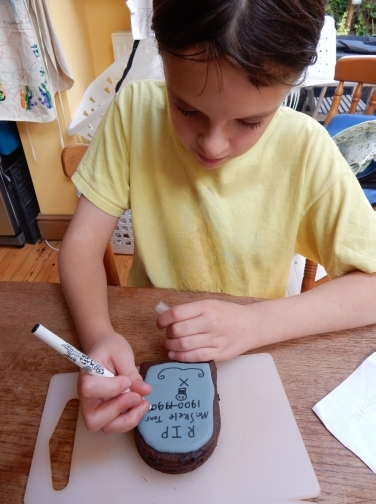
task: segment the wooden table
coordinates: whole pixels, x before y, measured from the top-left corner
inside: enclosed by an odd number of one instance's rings
[[[1,371],[0,394],[0,502],[8,504],[22,503],[41,417],[50,379],[54,374],[78,371],[75,366],[32,336],[30,330],[38,321],[77,347],[81,347],[59,284],[0,282],[0,367]],[[331,391],[353,372],[376,348],[376,325],[365,328],[303,339],[265,347],[258,351],[270,353],[274,360],[321,487],[321,495],[314,502],[334,502],[339,503],[362,502],[367,503],[376,502],[376,477],[366,465],[340,443],[323,425],[311,409],[313,405]],[[161,300],[172,306],[179,303],[210,297],[225,298],[242,303],[252,303],[258,300],[216,295],[188,293],[167,290],[108,287],[111,316],[115,329],[127,336],[134,350],[137,364],[145,360],[165,358],[166,354],[159,344],[161,333],[156,329],[154,307]],[[58,447],[59,457],[67,445],[65,438],[71,438],[76,424],[68,421],[60,427]],[[55,470],[58,479],[64,469],[64,464],[56,463]]]

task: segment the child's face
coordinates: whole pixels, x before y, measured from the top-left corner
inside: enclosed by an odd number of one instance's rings
[[[271,121],[289,90],[288,86],[278,85],[257,89],[252,85],[244,74],[230,64],[221,63],[221,74],[219,78],[214,63],[191,62],[165,53],[163,59],[171,119],[174,130],[181,143],[201,166],[207,169],[214,169],[243,154],[256,144]]]

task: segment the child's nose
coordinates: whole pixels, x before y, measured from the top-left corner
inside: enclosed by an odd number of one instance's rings
[[[199,139],[199,143],[204,152],[205,156],[212,159],[219,158],[226,150],[229,144],[227,136],[224,131],[219,128],[210,128],[201,134]]]

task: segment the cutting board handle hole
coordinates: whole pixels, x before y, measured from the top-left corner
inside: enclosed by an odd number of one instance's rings
[[[69,478],[75,434],[79,407],[79,399],[73,399],[68,401],[62,414],[50,439],[49,444],[50,458],[52,479],[52,483],[54,490],[61,490],[65,488],[69,482]]]

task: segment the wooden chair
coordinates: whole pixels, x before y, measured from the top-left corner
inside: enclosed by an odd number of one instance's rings
[[[88,144],[73,144],[64,148],[61,155],[62,166],[64,174],[69,178],[71,178],[77,169],[80,162],[88,147]],[[115,261],[115,257],[110,243],[107,244],[104,256],[104,263],[107,279],[107,284],[113,286],[119,286],[121,283]]]
[[[356,109],[362,94],[364,84],[376,85],[376,56],[346,56],[338,60],[336,64],[334,79],[339,82],[335,92],[329,112],[323,126],[328,126],[332,120],[338,113],[339,106],[343,95],[345,82],[353,82],[357,84],[353,93],[351,104],[347,114],[356,114]],[[318,264],[306,258],[305,268],[300,292],[305,292],[331,279],[327,276],[315,282],[315,280]],[[369,99],[365,115],[373,115],[376,107],[376,90],[373,90]]]

